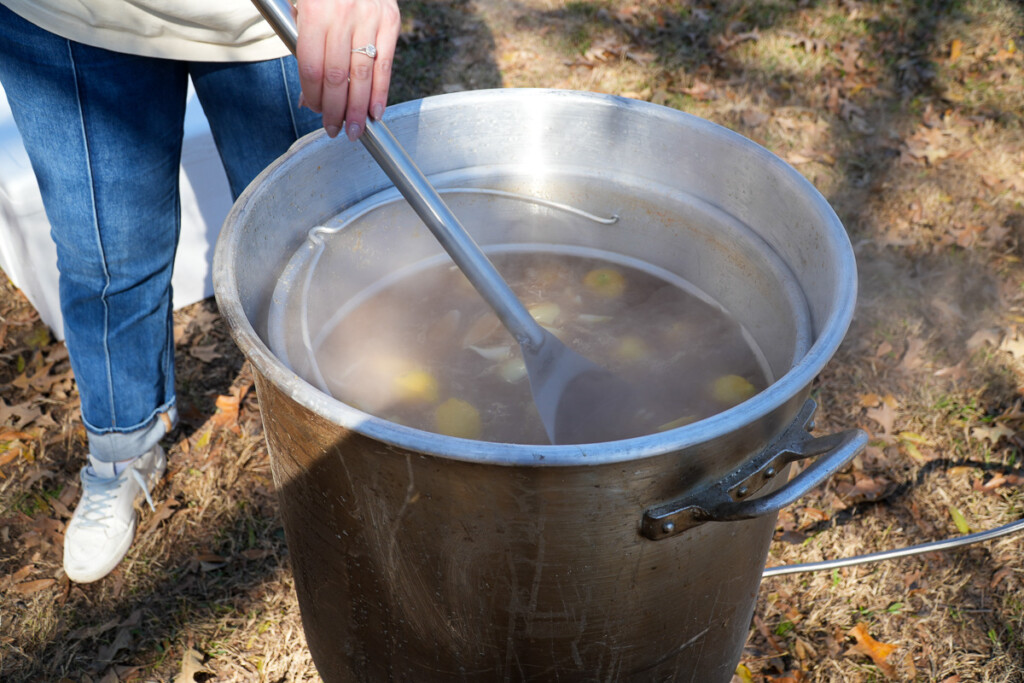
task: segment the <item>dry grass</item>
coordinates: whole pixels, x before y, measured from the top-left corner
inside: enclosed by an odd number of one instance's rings
[[[957,535],[956,509],[973,531],[989,528],[1020,518],[1024,362],[1024,11],[1011,0],[836,2],[766,0],[758,2],[481,0],[406,3],[395,100],[469,88],[538,86],[612,92],[680,108],[735,129],[789,160],[827,195],[848,228],[859,258],[861,294],[854,326],[814,390],[822,433],[859,425],[873,434],[870,448],[828,485],[783,513],[768,562],[779,565],[865,553]],[[60,570],[61,535],[86,447],[63,347],[50,342],[26,302],[7,284],[0,299],[0,381],[4,399],[0,467],[0,676],[5,681],[169,680],[268,681],[318,680],[304,643],[255,400],[246,368],[209,301],[179,312],[179,371],[183,425],[168,442],[172,468],[128,558],[108,579],[91,586],[71,586]],[[1024,681],[1024,555],[1016,536],[960,550],[824,573],[774,577],[764,582],[738,680],[760,681]],[[854,647],[855,625],[894,650],[880,665]],[[238,418],[217,407],[217,396],[242,397]]]

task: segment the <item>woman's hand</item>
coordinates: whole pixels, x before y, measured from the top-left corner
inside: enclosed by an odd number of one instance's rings
[[[343,127],[348,138],[355,141],[363,131],[367,115],[379,120],[386,106],[392,66],[400,25],[400,15],[396,0],[298,0],[296,20],[298,31],[297,57],[302,91],[301,103],[322,115],[323,125],[329,136],[336,137]],[[374,57],[364,54],[376,52]]]

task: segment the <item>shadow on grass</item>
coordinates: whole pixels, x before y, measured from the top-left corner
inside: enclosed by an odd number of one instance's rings
[[[403,30],[399,39],[389,100],[396,103],[417,99],[450,91],[501,87],[501,75],[494,59],[494,40],[486,24],[476,15],[471,0],[414,0],[400,3],[403,16]]]
[[[860,363],[875,326],[889,325],[907,335],[902,325],[907,318],[923,318],[924,329],[917,333],[937,347],[937,357],[953,367],[971,354],[965,347],[968,336],[993,320],[1004,303],[999,292],[998,274],[990,271],[993,258],[1009,252],[1008,270],[1018,261],[1022,231],[1019,205],[999,218],[1009,236],[975,251],[934,239],[954,226],[938,224],[924,240],[901,242],[887,238],[886,214],[872,211],[909,172],[933,178],[949,173],[953,165],[908,158],[904,141],[918,131],[943,127],[943,113],[948,109],[977,125],[991,124],[1019,131],[1024,115],[1012,97],[960,97],[949,91],[950,36],[961,37],[952,27],[984,19],[984,7],[1000,5],[1020,22],[1024,17],[1021,3],[974,4],[959,0],[887,3],[884,12],[850,19],[861,8],[878,9],[880,2],[724,2],[704,3],[662,2],[613,7],[607,2],[574,1],[549,12],[522,17],[522,26],[545,32],[552,47],[584,57],[596,42],[613,35],[620,59],[654,55],[647,67],[652,101],[683,110],[694,109],[713,89],[742,84],[757,86],[752,105],[767,112],[784,108],[827,121],[826,146],[838,151],[829,163],[837,180],[825,193],[847,228],[858,254],[862,294],[854,324],[832,363]],[[1005,464],[983,462],[973,457],[957,458],[958,447],[951,445],[949,455],[916,469],[881,501],[857,504],[810,528],[809,534],[849,524],[881,505],[897,505],[949,467],[976,466],[986,472],[1007,470]],[[799,52],[817,63],[812,86],[807,72],[781,65],[742,61],[735,56],[736,45],[770,35],[787,37]],[[984,592],[965,587],[959,606],[988,635],[1007,632]],[[983,411],[996,414],[1021,400],[1020,383],[973,380],[985,384]],[[830,38],[825,25],[817,35],[801,22],[803,12],[829,8],[832,21],[857,23],[841,44]],[[737,105],[716,109],[717,121],[770,147],[762,127],[746,124]],[[835,392],[850,391],[855,384],[822,382],[815,391],[825,413],[842,400]],[[971,576],[988,577],[994,570],[989,553],[983,549],[963,554]],[[943,311],[928,310],[937,292],[944,290],[951,305]],[[1020,652],[1021,641],[1009,631],[1010,655]],[[1020,448],[1011,441],[1008,457],[1019,456]],[[894,385],[916,381],[906,373]],[[777,672],[798,664],[792,657]],[[962,182],[975,182],[957,168]],[[874,391],[884,380],[874,373]]]
[[[85,680],[86,675],[96,680],[119,664],[126,670],[155,668],[163,681],[172,679],[180,662],[183,644],[203,649],[204,620],[224,618],[225,609],[242,616],[260,608],[262,587],[269,581],[279,581],[287,566],[287,552],[270,488],[269,476],[255,477],[226,459],[253,459],[252,444],[261,434],[240,439],[211,433],[208,444],[184,453],[180,444],[188,438],[193,447],[204,438],[185,422],[165,442],[168,452],[168,475],[153,493],[158,512],[144,511],[135,541],[124,562],[108,577],[88,585],[68,584],[65,577],[52,589],[18,600],[12,591],[4,595],[4,626],[7,634],[35,633],[36,638],[4,644],[10,646],[0,661],[3,681]],[[213,326],[223,356],[213,365],[180,352],[177,361],[185,377],[207,373],[202,389],[213,396],[227,394],[243,363],[221,326]],[[39,546],[32,557],[19,557],[19,563],[29,562],[39,568],[60,566],[60,540],[49,546]],[[62,469],[51,478],[46,487],[69,488],[76,478],[84,452],[77,457],[68,455]],[[32,618],[38,623],[19,623]]]
[[[957,27],[985,19],[964,0],[929,0],[888,4],[884,13],[858,13],[860,8],[876,8],[878,3],[846,2],[837,4],[805,0],[751,3],[726,0],[705,6],[679,2],[656,2],[615,11],[607,2],[576,0],[549,12],[523,13],[520,24],[543,33],[553,48],[580,55],[610,34],[626,49],[619,58],[643,52],[654,56],[647,66],[655,101],[682,110],[696,108],[698,96],[687,94],[695,78],[716,86],[743,83],[757,87],[758,108],[795,110],[828,121],[825,146],[838,152],[829,162],[838,180],[824,192],[846,226],[858,253],[861,281],[860,314],[871,306],[871,315],[858,314],[838,358],[868,330],[864,321],[920,314],[952,365],[964,357],[964,342],[1001,304],[996,274],[986,269],[984,261],[994,253],[1018,253],[1023,229],[1019,207],[1002,218],[1009,237],[978,253],[947,243],[904,244],[887,242],[884,217],[872,210],[909,170],[929,179],[947,174],[955,161],[944,167],[909,159],[902,141],[919,129],[942,125],[942,112],[953,108],[965,119],[1017,127],[1024,123],[1024,113],[997,96],[972,102],[954,100],[949,90],[948,40]],[[800,55],[814,61],[814,83],[809,85],[807,72],[786,64],[743,61],[734,54],[742,43],[769,37],[783,35]],[[721,123],[764,144],[764,128],[746,123],[734,105],[715,112]],[[1015,387],[1006,386],[1006,396],[988,396],[992,403],[1007,405],[1021,397]],[[943,311],[928,310],[926,305],[939,292],[954,306]],[[827,9],[826,18],[810,28],[804,15],[814,9]],[[1024,7],[1012,2],[1007,10],[1024,20]],[[829,387],[821,387],[822,407],[827,407]],[[833,38],[839,28],[850,38]],[[953,226],[939,225],[932,228],[939,233]]]
[[[907,134],[923,123],[928,103],[938,108],[950,104],[935,79],[942,24],[959,18],[965,3],[950,1],[899,2],[884,20],[862,22],[861,45],[848,53],[884,87],[855,89],[837,53],[821,73],[822,89],[800,87],[805,75],[798,71],[775,68],[759,70],[731,59],[729,45],[755,31],[789,28],[806,9],[826,6],[826,2],[722,2],[708,8],[660,4],[658,13],[621,18],[599,2],[571,2],[556,10],[535,13],[521,22],[550,32],[559,47],[584,53],[597,31],[613,31],[629,44],[653,52],[652,77],[688,86],[696,73],[704,81],[725,82],[740,75],[762,86],[765,107],[799,107],[831,115],[839,183],[829,196],[856,241],[877,231],[861,210],[898,170],[900,154],[884,130]],[[264,497],[260,505],[226,510],[203,528],[185,525],[166,553],[143,569],[142,580],[126,581],[124,593],[115,597],[108,582],[71,591],[50,642],[3,659],[15,667],[4,671],[4,681],[58,680],[62,676],[102,672],[94,657],[105,648],[115,662],[142,663],[166,675],[188,639],[219,621],[227,611],[241,616],[260,608],[262,591],[287,570],[286,551],[274,502]],[[500,87],[502,78],[492,58],[494,42],[468,2],[415,1],[401,5],[406,22],[396,62],[391,101],[400,102],[454,89]],[[225,363],[223,376],[202,379],[207,366],[182,356],[183,395],[197,408],[196,417],[187,419],[181,436],[197,439],[217,395],[226,394],[242,367],[240,356]],[[898,269],[914,269],[922,261],[911,249],[866,247],[868,255]],[[899,500],[941,468],[978,463],[972,460],[940,459],[921,469],[886,501]],[[997,121],[1020,121],[1021,112],[987,102],[965,113]],[[264,559],[237,561],[218,569],[216,557],[236,558],[245,550],[266,550]],[[682,110],[695,103],[691,96],[670,91],[664,103]],[[1019,394],[1009,385],[990,398],[994,404],[1010,405]],[[136,610],[142,610],[137,625],[126,627],[128,647],[115,648],[122,627]],[[848,524],[869,507],[863,504],[837,516],[833,524]],[[867,278],[867,298],[876,297],[886,284]],[[189,501],[183,497],[177,514],[187,518]],[[88,632],[112,621],[117,625],[92,636]],[[753,135],[737,118],[725,122]],[[152,533],[167,533],[166,523]]]

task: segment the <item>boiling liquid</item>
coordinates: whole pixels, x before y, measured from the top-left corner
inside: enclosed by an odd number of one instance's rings
[[[549,443],[533,401],[519,346],[461,272],[451,264],[425,269],[380,288],[334,321],[315,347],[316,361],[327,388],[337,398],[360,409],[399,424],[458,437],[510,443]],[[630,266],[569,253],[491,253],[491,260],[535,319],[571,348],[635,386],[651,431],[669,429],[705,418],[749,398],[768,384],[765,372],[740,327],[719,308],[664,279]]]

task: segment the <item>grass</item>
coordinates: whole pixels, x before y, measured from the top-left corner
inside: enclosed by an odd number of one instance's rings
[[[789,161],[822,191],[847,226],[858,257],[860,294],[855,320],[841,348],[813,387],[821,434],[859,425],[873,435],[868,451],[824,486],[782,512],[769,560],[774,565],[868,553],[957,535],[954,507],[972,530],[994,528],[1024,514],[1020,485],[983,488],[996,474],[1021,474],[1024,418],[1014,407],[1024,402],[1024,356],[1013,342],[1024,335],[1024,11],[1011,0],[832,2],[785,0],[704,4],[671,0],[558,3],[553,0],[418,0],[402,5],[404,19],[391,102],[463,89],[537,86],[614,92],[685,110],[739,131]],[[252,379],[210,302],[177,313],[179,383],[183,424],[167,443],[173,472],[155,493],[159,513],[144,512],[139,536],[125,563],[108,579],[89,586],[70,585],[60,571],[60,536],[86,446],[74,404],[13,383],[53,359],[52,375],[69,374],[67,362],[24,300],[6,282],[0,296],[0,380],[6,405],[32,404],[48,416],[22,455],[0,469],[0,680],[172,680],[198,656],[196,681],[318,681],[305,644],[254,392],[244,400],[236,434],[212,424],[215,398]],[[906,681],[1024,681],[1024,567],[1019,538],[1010,537],[956,551],[826,572],[776,577],[763,581],[751,630],[742,662],[754,682],[890,680],[870,658],[851,651],[850,628],[863,621],[874,638],[897,647],[888,664]],[[890,431],[879,420],[866,395],[891,396],[895,407]],[[884,483],[876,500],[849,495],[859,478]],[[187,351],[214,343],[218,358],[204,362]],[[52,586],[25,593],[26,581],[53,578]]]

